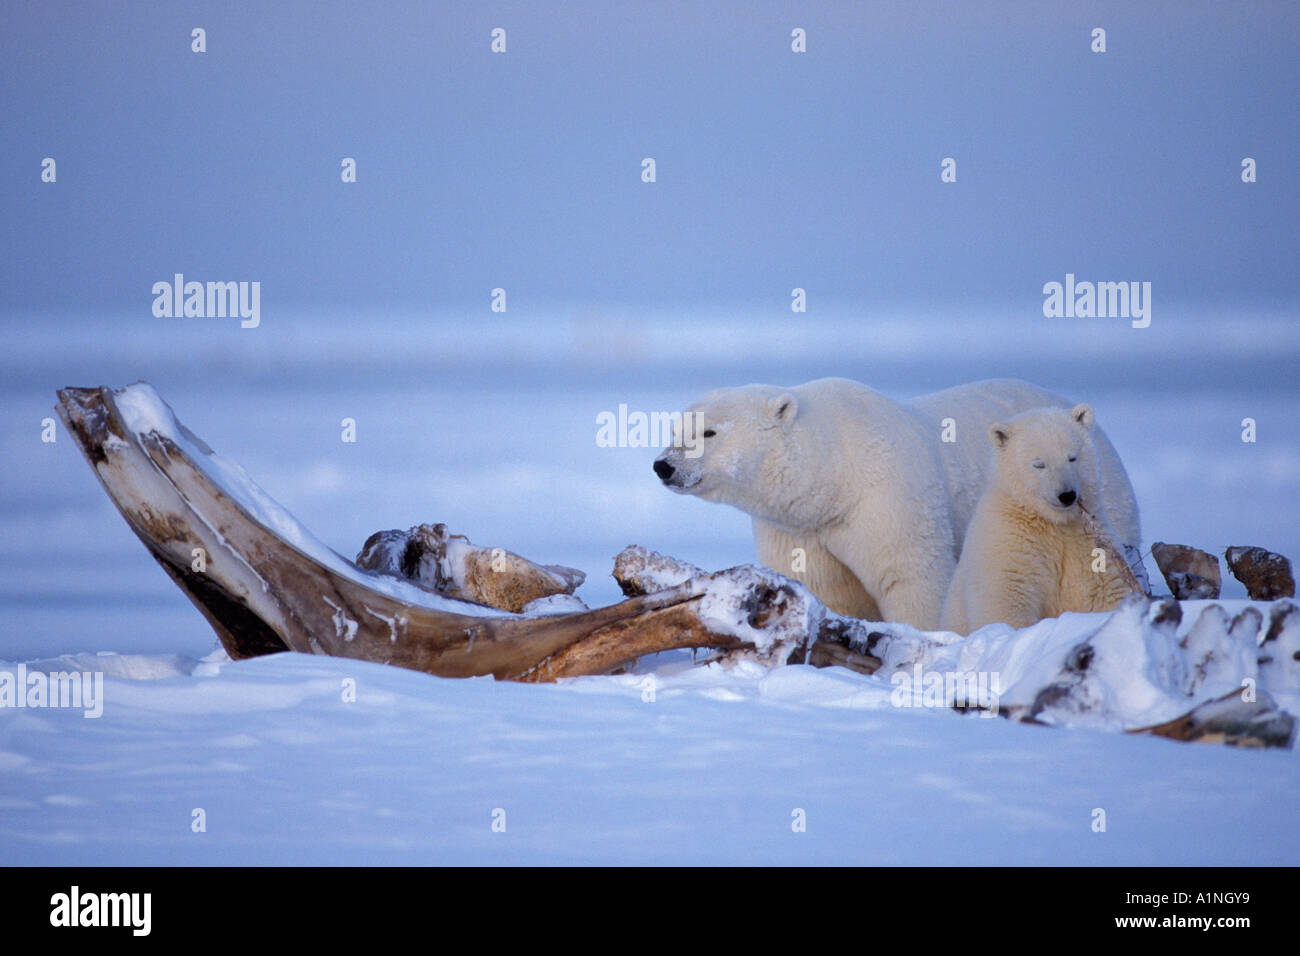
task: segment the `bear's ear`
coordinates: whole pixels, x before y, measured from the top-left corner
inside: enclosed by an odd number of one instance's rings
[[[1093,426],[1094,420],[1094,412],[1090,405],[1086,404],[1079,404],[1072,409],[1070,414],[1073,419],[1084,427],[1089,429]]]
[[[996,448],[1000,449],[1005,447],[1010,436],[1010,429],[1008,425],[1004,424],[994,424],[989,427],[988,436],[990,441]]]
[[[791,393],[785,393],[768,400],[768,413],[775,421],[788,422],[794,418],[797,412],[797,400]]]

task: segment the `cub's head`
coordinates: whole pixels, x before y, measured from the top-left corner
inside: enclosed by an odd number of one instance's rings
[[[1007,423],[990,425],[988,436],[995,449],[996,467],[995,481],[1001,491],[1049,521],[1062,524],[1082,519],[1081,507],[1094,514],[1099,510],[1099,473],[1092,437],[1094,415],[1091,406],[1080,404],[1069,410],[1058,408],[1033,409],[1013,418]]]
[[[675,492],[694,495],[710,501],[734,505],[757,515],[769,510],[767,506],[774,483],[779,486],[785,474],[784,460],[790,445],[789,436],[798,413],[798,401],[792,393],[771,386],[753,385],[713,391],[689,407],[675,426],[674,443],[654,459],[653,470],[665,486]]]

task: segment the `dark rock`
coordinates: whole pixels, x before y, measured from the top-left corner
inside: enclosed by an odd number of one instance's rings
[[[1295,596],[1295,584],[1290,561],[1284,556],[1258,547],[1234,546],[1226,550],[1225,557],[1232,574],[1244,584],[1251,599],[1268,601]]]
[[[1217,557],[1190,546],[1158,542],[1152,545],[1151,552],[1173,596],[1179,600],[1216,599],[1220,596],[1221,584],[1221,573]]]

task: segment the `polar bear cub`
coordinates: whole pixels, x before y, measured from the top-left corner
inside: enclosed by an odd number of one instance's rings
[[[1094,527],[1118,544],[1105,510],[1096,448],[1093,437],[1094,414],[1091,407],[1083,403],[1072,408],[1035,408],[987,429],[994,456],[993,472],[975,510],[943,608],[942,628],[966,635],[990,623],[1002,622],[1018,628],[1070,611],[1083,612],[1113,610],[1132,589],[1120,565],[1097,542]]]

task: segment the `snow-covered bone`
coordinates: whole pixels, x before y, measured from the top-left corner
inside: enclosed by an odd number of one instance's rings
[[[1178,740],[1225,744],[1244,747],[1291,747],[1295,736],[1295,722],[1291,715],[1278,709],[1271,696],[1262,692],[1256,700],[1243,700],[1240,691],[1233,691],[1221,698],[1204,702],[1185,715],[1157,726],[1132,729],[1129,733],[1146,733]]]
[[[691,564],[659,553],[639,545],[629,545],[616,556],[612,574],[625,595],[630,597],[651,593],[680,585],[691,578],[703,576],[706,572]]]
[[[1258,670],[1256,648],[1262,617],[1254,607],[1247,607],[1232,620],[1219,604],[1209,604],[1179,644],[1187,654],[1188,666],[1184,691],[1189,696],[1198,695],[1204,687],[1213,693],[1217,689],[1226,693],[1240,688],[1241,680],[1256,677]]]
[[[1029,698],[1033,686],[1021,681],[1003,694],[1002,707],[1009,715],[1033,722],[1105,727],[1172,737],[1261,746],[1290,746],[1295,718],[1279,709],[1267,690],[1293,691],[1300,663],[1278,657],[1277,673],[1266,674],[1262,663],[1257,667],[1254,643],[1260,615],[1250,607],[1231,620],[1217,605],[1208,606],[1181,641],[1177,637],[1182,615],[1181,605],[1171,597],[1152,601],[1134,595],[1090,636],[1069,649],[1056,677]],[[1280,605],[1273,610],[1280,640],[1288,631],[1286,620],[1292,615]]]
[[[842,666],[866,674],[874,673],[880,662],[871,648],[895,631],[922,634],[904,625],[875,625],[831,612],[800,583],[771,570],[748,565],[710,573],[688,563],[637,545],[630,545],[615,557],[613,576],[627,595],[651,594],[686,587],[701,595],[697,615],[711,630],[736,637],[768,663],[807,663],[816,666]]]
[[[520,612],[532,602],[555,595],[571,594],[585,581],[585,573],[572,568],[540,565],[506,549],[474,546],[466,536],[450,534],[445,524],[420,524],[405,532],[394,530],[376,532],[367,539],[356,559],[358,567],[403,578],[434,593],[516,613]]]
[[[1259,670],[1261,683],[1264,687],[1300,691],[1300,608],[1289,601],[1281,601],[1273,606],[1269,626],[1260,644],[1259,651]]]

